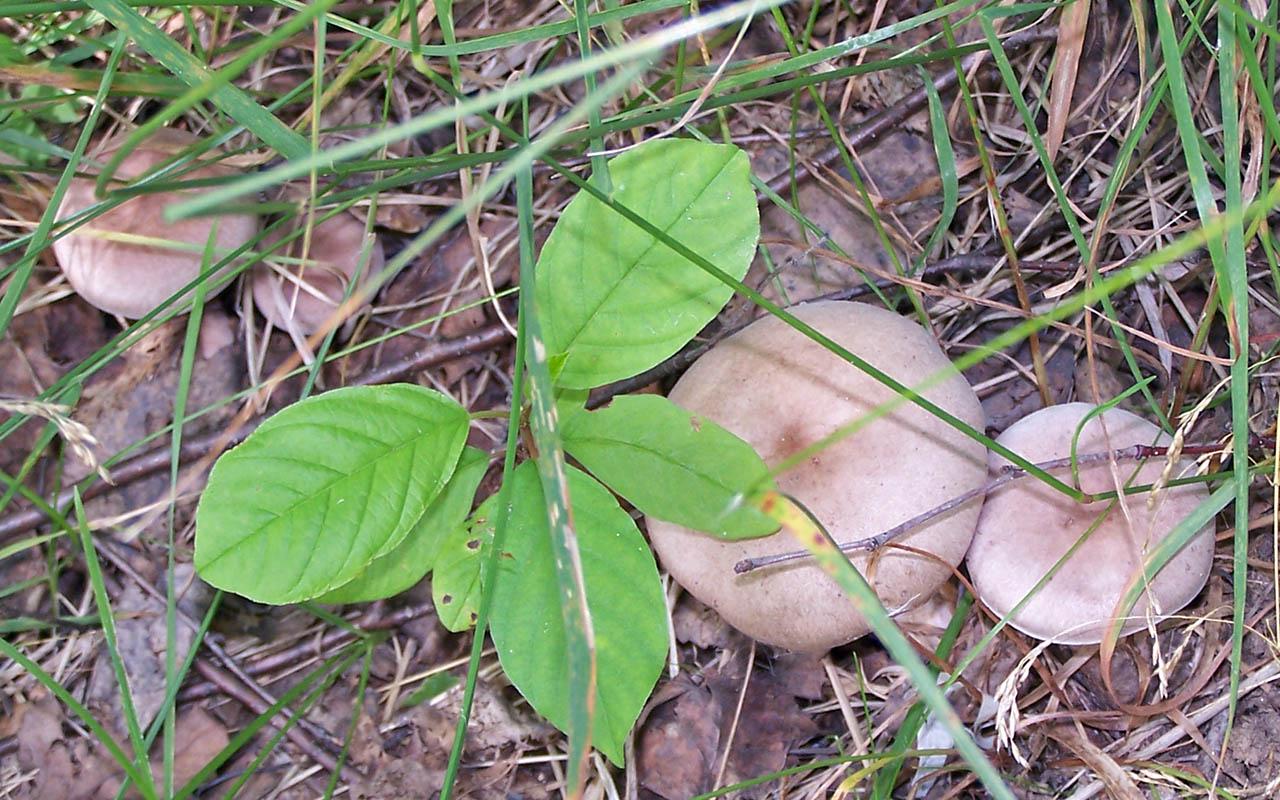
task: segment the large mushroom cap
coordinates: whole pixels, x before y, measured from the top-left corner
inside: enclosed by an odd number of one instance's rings
[[[200,274],[211,231],[216,223],[215,258],[219,258],[255,237],[259,220],[249,213],[194,218],[171,223],[164,220],[164,208],[201,190],[195,187],[139,194],[89,221],[54,242],[52,251],[72,287],[89,303],[102,310],[128,318],[141,318]],[[147,174],[199,140],[192,135],[175,129],[162,129],[125,157],[113,178],[127,182]],[[93,178],[74,178],[70,183],[56,214],[59,219],[69,218],[98,202]],[[191,181],[234,174],[226,165],[211,163],[184,170],[176,180]],[[123,134],[101,143],[91,156],[100,162],[110,159],[127,139]],[[143,237],[158,241],[153,244],[126,240],[122,237]],[[223,287],[217,282],[211,284],[215,290]]]
[[[1009,622],[1031,636],[1064,644],[1092,644],[1102,641],[1116,606],[1132,580],[1140,575],[1147,554],[1209,495],[1204,486],[1187,485],[1124,497],[1110,512],[1043,588]],[[1082,505],[1030,476],[1005,485],[988,496],[966,562],[978,597],[996,614],[1004,617],[1039,582],[1108,508],[1109,500]],[[1126,635],[1143,627],[1148,611],[1160,619],[1186,606],[1205,585],[1211,566],[1215,528],[1211,522],[1153,579],[1122,629]],[[1000,444],[1036,463],[1071,457],[1071,440],[1079,423],[1096,407],[1082,402],[1049,407],[1017,421],[997,439]],[[1160,443],[1160,428],[1127,411],[1111,409],[1086,423],[1075,450],[1082,454]],[[1080,467],[1080,489],[1091,494],[1116,491],[1120,486],[1153,484],[1165,468],[1164,459],[1152,459],[1138,469],[1134,461],[1104,462]],[[992,454],[991,469],[998,470],[1009,462]]]
[[[771,467],[895,397],[892,391],[776,318],[767,316],[718,344],[689,369],[671,392],[673,402],[715,421],[751,444]],[[839,543],[874,535],[985,482],[985,448],[909,401],[778,477],[779,487],[809,509]],[[800,545],[786,532],[754,540],[724,541],[649,517],[648,530],[663,563],[678,582],[740,630],[761,641],[797,651],[820,652],[868,633],[869,625],[833,580],[808,559],[735,575],[733,567],[738,560],[793,551]],[[889,311],[862,303],[811,302],[791,309],[791,313],[904,384],[913,386],[953,368],[932,337],[916,323]],[[980,504],[976,499],[904,535],[898,542],[932,554],[933,558],[892,548],[876,554],[873,568],[864,553],[853,558],[891,611],[926,599],[948,578],[970,543]],[[953,371],[923,396],[980,430],[985,420],[977,397],[962,377]]]
[[[253,303],[273,325],[284,330],[295,328],[300,334],[311,334],[318,330],[347,295],[348,284],[359,274],[362,280],[381,271],[385,263],[384,251],[376,236],[366,249],[366,225],[351,213],[342,212],[315,224],[305,245],[305,262],[288,264],[281,273],[265,265],[256,268],[253,280]],[[292,258],[304,258],[304,236],[298,236],[286,246],[285,254]],[[268,246],[280,239],[282,235],[268,237]]]

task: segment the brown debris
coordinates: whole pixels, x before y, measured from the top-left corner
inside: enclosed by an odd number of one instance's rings
[[[713,667],[695,676],[680,675],[667,690],[676,696],[653,710],[637,735],[637,766],[642,787],[667,800],[679,800],[725,785],[777,771],[786,765],[791,748],[819,733],[818,725],[798,706],[796,689],[812,695],[812,685],[788,673],[802,672],[802,660],[782,660],[769,668],[754,668],[742,699],[741,713],[735,718],[743,683],[743,666]],[[746,796],[762,796],[770,790],[766,783]],[[718,780],[722,759],[725,763],[722,780]],[[730,748],[726,759],[724,747]]]

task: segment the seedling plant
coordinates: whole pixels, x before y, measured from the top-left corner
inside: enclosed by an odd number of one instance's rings
[[[506,676],[544,718],[621,765],[625,742],[664,665],[668,638],[664,593],[652,552],[619,497],[645,514],[724,538],[765,535],[779,526],[750,503],[747,495],[773,489],[768,469],[750,446],[718,425],[690,414],[658,395],[622,396],[600,410],[586,410],[588,390],[637,375],[675,354],[716,316],[728,300],[732,289],[585,191],[568,204],[522,285],[529,390],[520,397],[529,455],[504,474],[501,489],[472,510],[490,455],[466,443],[471,418],[460,404],[440,392],[411,384],[343,388],[315,395],[278,412],[215,465],[197,512],[195,565],[202,578],[217,587],[268,604],[366,602],[399,594],[432,572],[432,593],[441,622],[453,632],[471,628],[489,599],[488,627]],[[611,196],[738,281],[746,274],[758,243],[758,212],[746,154],[734,146],[670,139],[647,142],[608,161]],[[586,709],[574,697],[592,697]]]

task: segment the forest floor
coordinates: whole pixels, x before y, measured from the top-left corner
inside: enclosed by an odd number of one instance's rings
[[[1217,547],[1207,588],[1178,615],[1103,652],[1095,645],[1041,648],[1011,627],[986,640],[996,618],[967,600],[957,580],[901,627],[943,673],[983,649],[946,695],[1018,798],[1280,797],[1276,483],[1280,262],[1269,216],[1241,210],[1275,196],[1278,10],[1261,0],[1181,2],[1164,21],[1151,3],[1096,0],[1046,6],[965,2],[811,2],[785,4],[665,48],[638,80],[560,143],[555,158],[585,175],[589,135],[613,149],[691,129],[746,150],[760,187],[761,245],[746,282],[782,305],[828,296],[922,310],[953,360],[1149,256],[1157,268],[964,371],[981,400],[991,437],[1045,404],[1112,401],[1153,421],[1172,421],[1211,480],[1248,483],[1240,502],[1217,515]],[[478,413],[468,444],[495,455],[480,496],[499,487],[511,390],[520,218],[513,190],[503,186],[436,239],[431,224],[474,195],[517,148],[482,116],[468,113],[321,172],[321,193],[346,200],[391,257],[425,244],[321,350],[266,324],[240,282],[208,300],[193,352],[184,315],[140,324],[97,310],[71,290],[48,242],[46,210],[92,108],[102,137],[154,120],[187,90],[151,39],[119,47],[118,2],[0,3],[0,506],[0,635],[23,660],[0,656],[0,797],[116,798],[123,776],[102,738],[128,742],[116,665],[123,664],[135,713],[146,727],[174,712],[150,759],[180,787],[234,741],[239,750],[199,786],[197,796],[420,798],[442,791],[474,634],[449,632],[437,619],[429,580],[374,604],[266,606],[210,590],[192,568],[194,513],[211,462],[259,420],[315,390],[400,381],[432,387]],[[667,576],[672,658],[638,721],[625,767],[592,757],[584,797],[980,798],[988,795],[920,704],[917,689],[874,636],[810,657],[754,643],[673,584]],[[271,39],[304,4],[164,3],[140,8],[163,39],[214,70],[235,69],[231,84],[319,147],[335,147],[459,101],[510,87],[580,57],[578,33],[567,1],[336,2],[325,22]],[[521,700],[489,647],[483,650],[455,797],[536,799],[564,796],[566,738]],[[169,125],[205,137],[228,132],[229,163],[246,172],[288,160],[213,98],[182,106]],[[589,35],[599,53],[669,28],[691,12],[687,2],[641,0],[591,24]],[[534,234],[541,245],[574,189],[544,164],[534,166]],[[530,95],[527,128],[539,132],[582,103],[589,89],[578,79]],[[739,328],[758,311],[739,296],[688,352]],[[687,351],[625,388],[664,392],[689,362]],[[105,645],[100,596],[110,598],[118,662]],[[175,446],[172,426],[177,393],[192,412]],[[94,540],[91,570],[79,524]],[[700,13],[746,5],[702,2]],[[360,656],[334,672],[337,655]]]

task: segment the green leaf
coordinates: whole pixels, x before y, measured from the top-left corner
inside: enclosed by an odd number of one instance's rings
[[[749,444],[708,419],[686,411],[664,397],[653,395],[619,396],[607,407],[593,412],[579,411],[563,415],[561,432],[566,450],[603,482],[646,514],[730,540],[772,534],[779,525],[747,501],[751,493],[777,489],[764,462]]]
[[[673,355],[717,314],[730,297],[730,288],[622,217],[590,194],[580,193],[568,204],[543,248],[536,272],[536,299],[553,365],[564,356],[556,384],[571,388],[589,388],[635,375]],[[610,160],[608,168],[614,188],[612,199],[645,217],[652,225],[738,279],[745,275],[753,257],[759,233],[759,216],[746,153],[735,147],[668,138],[646,143]]]
[[[480,603],[482,556],[494,539],[496,495],[487,499],[464,525],[459,525],[450,530],[440,547],[432,580],[432,597],[441,623],[449,630],[456,633],[468,630],[474,624]]]
[[[476,448],[465,447],[451,478],[402,542],[391,551],[375,559],[353,580],[317,598],[320,603],[348,603],[367,602],[396,595],[420,581],[434,566],[443,541],[456,529],[462,527],[474,500],[476,490],[488,467],[488,454]]]
[[[595,642],[598,671],[593,727],[595,745],[615,764],[623,763],[623,744],[662,670],[667,644],[665,601],[653,556],[631,518],[603,486],[581,471],[569,468],[568,481]],[[506,549],[494,589],[491,634],[508,677],[537,711],[562,730],[570,715],[565,631],[540,480],[533,462],[524,462],[512,473],[512,512],[504,544]]]
[[[267,420],[241,445],[223,455],[213,469],[196,514],[195,566],[204,581],[262,603],[285,604],[311,599],[350,581],[372,562],[401,543],[452,475],[465,441],[469,425],[467,411],[445,395],[413,384],[337,389],[296,403]]]

